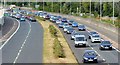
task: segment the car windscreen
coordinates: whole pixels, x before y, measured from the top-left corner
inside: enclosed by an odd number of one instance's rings
[[[81,28],[85,28],[85,26],[83,25],[78,26]]]
[[[102,44],[110,44],[110,42],[108,41],[102,41]]]
[[[85,41],[85,38],[83,37],[76,37],[76,41]]]
[[[92,35],[92,37],[101,37],[98,35]]]
[[[85,55],[88,56],[95,55],[96,57],[96,53],[93,51],[91,52],[86,52]]]

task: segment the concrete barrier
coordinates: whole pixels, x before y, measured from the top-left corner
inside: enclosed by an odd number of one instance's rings
[[[4,18],[3,20],[4,12],[6,10],[2,9],[0,11],[0,25],[3,25],[4,23]]]

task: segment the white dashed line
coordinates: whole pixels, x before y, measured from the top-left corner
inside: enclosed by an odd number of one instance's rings
[[[15,59],[13,63],[15,64],[23,48],[27,40],[27,38],[28,38],[31,31],[31,26],[30,22],[28,22],[30,27],[30,29],[22,45]]]

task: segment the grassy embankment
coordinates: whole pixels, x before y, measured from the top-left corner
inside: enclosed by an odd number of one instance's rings
[[[77,63],[77,62],[73,54],[72,53],[71,49],[69,48],[68,44],[65,39],[61,32],[60,31],[53,23],[46,21],[45,21],[41,18],[40,17],[36,17],[37,21],[43,26],[44,32],[44,39],[43,54],[43,63]],[[50,34],[50,26],[51,26],[55,29],[57,30],[57,34],[56,35],[58,36],[54,37],[52,34],[51,32]],[[56,53],[54,52],[57,51]]]

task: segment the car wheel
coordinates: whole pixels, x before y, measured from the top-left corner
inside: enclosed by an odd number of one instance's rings
[[[77,47],[79,46],[75,44],[75,47]]]
[[[70,39],[73,40],[73,38]]]
[[[99,47],[100,50],[103,50],[101,49],[103,48]]]
[[[89,39],[92,39],[90,37],[89,35]]]
[[[112,50],[112,47],[108,48],[111,50]]]
[[[86,47],[86,44],[83,44],[84,47]]]

